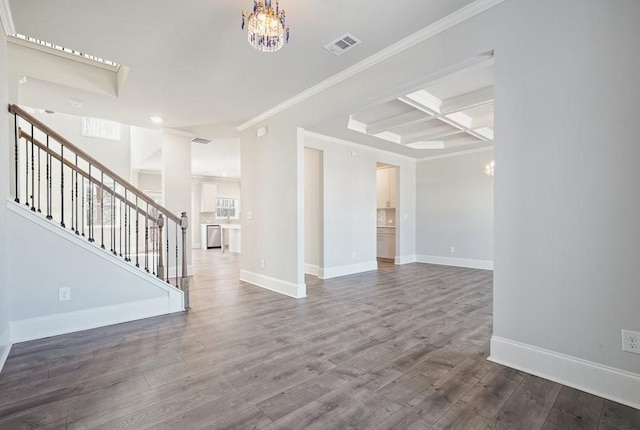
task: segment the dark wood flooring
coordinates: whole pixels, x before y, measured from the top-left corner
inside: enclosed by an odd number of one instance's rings
[[[399,266],[384,264],[375,272],[322,281],[308,276],[308,298],[296,300],[238,281],[238,256],[211,250],[194,252],[194,266],[197,274],[192,281],[192,310],[187,314],[171,315],[14,345],[0,379],[0,429],[270,429],[528,429],[640,429],[640,411],[487,361],[492,324],[492,273],[487,271],[418,264]]]

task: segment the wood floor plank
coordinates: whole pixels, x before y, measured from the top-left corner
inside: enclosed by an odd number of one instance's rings
[[[327,280],[306,276],[308,298],[295,300],[238,280],[239,260],[235,254],[196,250],[193,255],[194,277],[190,280],[192,309],[187,313],[168,315],[14,345],[0,377],[0,429],[246,429],[393,429],[424,430],[501,428],[524,429],[640,429],[640,411],[546,381],[487,361],[492,331],[492,271],[422,264],[397,265],[381,263],[379,270]]]

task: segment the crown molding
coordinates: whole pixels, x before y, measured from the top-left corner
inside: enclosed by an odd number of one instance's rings
[[[482,152],[493,151],[494,148],[492,144],[491,146],[461,151],[452,152],[444,154],[427,157],[415,160],[418,162],[423,162],[435,160],[455,157],[473,154]]]
[[[501,3],[506,0],[477,0],[472,3],[429,25],[407,37],[372,55],[367,58],[290,98],[268,110],[237,126],[237,131],[242,131],[259,123],[278,113],[283,111],[367,69],[443,32],[450,28],[463,22]]]
[[[9,0],[0,0],[0,21],[2,24],[5,34],[8,36],[12,35],[16,33],[9,4]]]

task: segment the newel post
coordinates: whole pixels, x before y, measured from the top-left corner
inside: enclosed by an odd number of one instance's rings
[[[162,231],[164,224],[164,217],[162,213],[159,214],[157,225],[158,224],[159,241],[158,256],[158,260],[157,277],[164,281],[164,275],[163,250]]]
[[[186,212],[182,212],[181,217],[182,241],[182,268],[181,289],[184,294],[184,301],[185,309],[187,310],[190,308],[189,303],[189,283],[187,265],[187,237],[186,235],[188,227],[188,220]]]

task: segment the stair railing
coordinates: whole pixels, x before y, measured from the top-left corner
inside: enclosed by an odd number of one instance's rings
[[[23,203],[32,211],[39,214],[80,236],[104,250],[180,289],[184,294],[185,309],[189,309],[189,281],[187,271],[187,239],[188,221],[186,211],[177,216],[152,199],[113,171],[18,106],[10,104],[9,111],[14,117],[15,134],[14,145],[14,199],[17,204]]]

